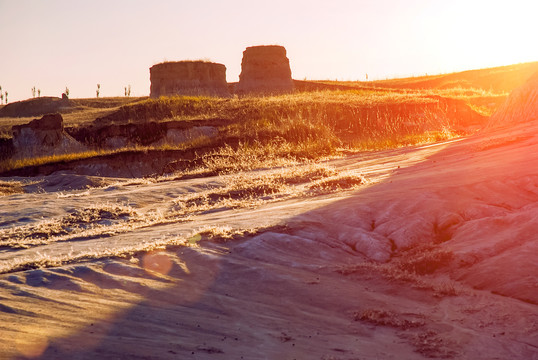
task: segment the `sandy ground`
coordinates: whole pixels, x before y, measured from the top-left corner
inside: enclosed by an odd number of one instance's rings
[[[126,216],[101,220],[103,225],[86,232],[49,236],[59,223],[78,208],[121,205],[136,210],[143,219],[169,212],[176,197],[227,183],[226,177],[152,183],[141,181],[132,183],[71,175],[46,177],[26,189],[35,192],[0,197],[0,226],[5,242],[0,251],[0,355],[6,359],[325,359],[412,359],[435,358],[474,359],[538,359],[538,241],[538,126],[536,122],[432,146],[357,155],[330,162],[337,168],[361,172],[370,182],[357,191],[276,201],[245,209],[222,208],[189,217],[144,223],[127,221]],[[234,229],[258,229],[258,233],[226,241],[197,241],[196,230],[207,226]],[[111,258],[107,255],[157,242],[178,244],[188,239],[187,245],[170,246],[165,250],[137,254],[125,259]],[[69,264],[20,271],[21,263],[29,266],[45,259]],[[67,191],[57,190],[95,184],[102,187]],[[19,245],[10,244],[6,239],[19,239]],[[39,235],[40,227],[50,234]],[[84,260],[88,255],[100,259]]]

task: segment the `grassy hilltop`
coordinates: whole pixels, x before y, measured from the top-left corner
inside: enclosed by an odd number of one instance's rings
[[[355,151],[384,149],[433,142],[467,134],[477,130],[505,99],[509,92],[525,80],[526,75],[538,70],[538,62],[490,69],[475,70],[451,74],[369,82],[296,81],[297,92],[279,96],[218,98],[176,96],[156,99],[140,98],[72,99],[74,106],[63,114],[67,132],[90,126],[97,127],[106,124],[139,124],[151,122],[184,121],[217,125],[218,136],[180,144],[132,144],[124,148],[111,150],[93,147],[87,152],[4,161],[0,165],[1,171],[58,162],[66,162],[89,158],[107,157],[152,151],[177,151],[179,159],[185,151],[195,151],[197,158],[194,163],[203,167],[218,159],[222,164],[218,167],[230,171],[234,168],[273,166],[280,162],[316,159],[339,154],[342,150]],[[7,137],[9,127],[16,124],[28,122],[31,118],[0,118],[0,128]]]

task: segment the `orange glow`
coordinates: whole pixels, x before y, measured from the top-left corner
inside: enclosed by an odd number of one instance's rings
[[[172,263],[169,256],[165,253],[161,252],[153,252],[145,255],[142,259],[142,264],[143,268],[147,271],[151,271],[166,275],[169,273],[172,267]]]
[[[43,334],[34,334],[30,333],[20,332],[15,340],[15,345],[17,349],[20,354],[27,358],[35,358],[40,356],[44,353],[48,346],[49,342],[47,337]]]
[[[3,72],[0,86],[9,92],[10,102],[30,98],[32,87],[40,88],[42,96],[60,96],[67,85],[73,97],[94,97],[96,84],[102,83],[101,96],[123,96],[124,86],[132,85],[133,96],[146,96],[149,92],[148,68],[153,64],[164,61],[207,58],[226,65],[228,82],[237,81],[241,68],[241,53],[248,45],[277,44],[287,47],[293,78],[355,80],[364,80],[367,73],[370,80],[444,73],[534,61],[538,60],[538,48],[529,42],[536,32],[535,17],[538,12],[538,3],[527,0],[499,1],[429,1],[425,0],[343,1],[331,2],[315,0],[257,2],[240,0],[200,2],[161,1],[157,3],[129,2],[129,13],[125,12],[125,3],[73,2],[52,0],[30,4],[23,1],[1,2],[0,21],[7,35],[3,37],[0,68],[10,70]],[[130,36],[109,31],[112,26],[130,30]],[[97,18],[106,26],[94,26]],[[36,53],[40,53],[40,61],[33,60]],[[182,21],[177,21],[177,14],[182,14]],[[115,45],[122,42],[121,52]],[[45,37],[52,42],[42,42]],[[57,50],[49,51],[51,45]]]

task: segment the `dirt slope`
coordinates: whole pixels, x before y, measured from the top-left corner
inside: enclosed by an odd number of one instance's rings
[[[76,359],[217,359],[416,359],[439,358],[462,359],[538,359],[538,240],[538,167],[538,120],[518,121],[517,117],[506,126],[494,127],[475,136],[441,144],[357,155],[330,162],[337,170],[360,173],[368,180],[359,190],[314,195],[272,196],[265,194],[238,207],[232,201],[203,211],[180,212],[191,196],[224,187],[236,180],[231,176],[184,180],[119,180],[56,172],[10,188],[28,191],[0,197],[0,329],[2,358]],[[270,176],[274,168],[250,173],[242,181],[261,175]]]
[[[478,359],[538,359],[538,331],[536,243],[535,235],[538,197],[538,169],[528,165],[538,161],[538,123],[526,123],[509,131],[491,132],[452,143],[356,156],[333,162],[338,169],[359,169],[371,184],[356,192],[268,203],[254,209],[220,209],[179,220],[110,232],[114,225],[132,219],[132,214],[100,219],[109,227],[72,238],[49,237],[50,243],[24,248],[4,248],[0,254],[0,264],[5,271],[18,262],[43,258],[72,258],[75,263],[46,269],[9,272],[0,276],[2,338],[11,340],[0,345],[0,352],[6,358],[34,357],[43,359],[80,358],[141,358],[350,359],[412,359],[435,358]],[[87,204],[125,204],[149,217],[156,209],[165,213],[177,196],[227,182],[225,177],[156,183],[123,184],[65,193],[19,194],[1,198],[2,228],[17,232],[29,224],[40,224],[43,216],[54,221]],[[227,226],[236,229],[277,226],[259,234],[225,242],[202,241],[193,247],[173,247],[151,255],[137,254],[128,260],[108,259],[81,262],[75,258],[82,253],[102,254],[142,243],[173,242],[190,237],[195,229],[205,226]]]

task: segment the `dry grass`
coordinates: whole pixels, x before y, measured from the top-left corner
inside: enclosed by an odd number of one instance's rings
[[[8,159],[0,162],[0,171],[5,171],[27,167],[62,162],[66,162],[95,157],[111,154],[117,152],[113,150],[89,150],[91,151],[78,152],[34,157],[15,159]]]
[[[103,236],[114,234],[121,230],[130,229],[130,224],[143,221],[142,216],[132,208],[124,206],[103,204],[103,205],[86,207],[75,211],[60,218],[55,218],[42,221],[36,224],[32,224],[9,228],[0,230],[0,247],[23,248],[47,244],[53,242],[70,240],[98,235]]]
[[[81,251],[76,254],[38,254],[38,256],[31,258],[17,258],[3,264],[0,268],[0,274],[43,268],[56,267],[67,264],[85,261],[113,258],[132,258],[142,253],[147,253],[153,251],[165,249],[170,247],[183,246],[187,245],[187,240],[183,238],[159,239],[149,242],[144,242],[133,245],[117,248],[119,247],[109,248],[107,247],[99,249],[89,249]]]
[[[81,107],[80,110],[65,114],[62,114],[62,117],[66,126],[80,126],[91,123],[96,119],[110,114],[119,109],[119,107],[111,108],[99,108],[85,107]]]
[[[393,262],[385,263],[364,262],[351,266],[340,267],[336,271],[341,274],[348,276],[353,274],[370,277],[375,276],[380,276],[384,279],[388,280],[392,282],[408,284],[414,288],[431,292],[433,296],[438,297],[455,296],[461,293],[461,289],[456,283],[451,280],[444,279],[434,279],[423,276],[414,272],[409,271]]]
[[[11,194],[22,193],[24,192],[24,190],[21,182],[17,181],[1,181],[0,179],[0,196],[11,195]]]
[[[34,117],[0,117],[0,134],[4,137],[11,137],[11,127],[15,125],[19,125],[23,124],[28,123],[34,119],[36,118]]]
[[[200,97],[164,97],[157,99],[149,99],[136,104],[122,107],[116,117],[131,121],[141,121],[170,119],[185,120],[196,118],[215,118],[228,120],[233,128],[247,132],[238,134],[248,139],[254,138],[261,141],[265,138],[274,138],[275,134],[289,141],[304,142],[314,131],[317,136],[320,130],[327,138],[341,139],[341,134],[351,131],[356,137],[368,139],[380,135],[385,136],[398,133],[402,135],[408,135],[416,132],[415,122],[424,123],[420,115],[422,108],[415,113],[404,110],[420,106],[436,107],[437,101],[427,94],[415,92],[409,94],[387,91],[350,90],[352,91],[325,91],[307,92],[265,97],[247,97],[227,99]]]
[[[277,228],[283,228],[279,226],[245,229],[234,229],[227,227],[215,227],[213,226],[200,228],[192,232],[191,236],[183,237],[177,237],[154,239],[135,244],[122,247],[115,246],[111,248],[106,246],[101,248],[85,249],[76,253],[62,254],[44,254],[38,253],[31,258],[15,258],[11,261],[4,262],[0,267],[0,274],[23,271],[33,269],[56,267],[68,264],[104,259],[115,258],[128,259],[134,263],[139,263],[142,255],[162,250],[172,251],[183,246],[197,246],[197,242],[206,240],[216,242],[222,242],[240,238],[246,236],[252,236],[267,231],[273,231]]]
[[[201,213],[218,209],[226,209],[255,207],[267,203],[292,198],[325,194],[356,188],[366,183],[365,179],[361,176],[351,172],[340,174],[333,168],[325,165],[311,163],[311,164],[281,168],[256,174],[242,172],[226,178],[224,186],[184,195],[175,200],[174,211],[185,214]]]
[[[0,171],[60,162],[65,162],[131,151],[190,149],[198,150],[207,174],[241,171],[256,168],[273,166],[310,159],[317,159],[338,154],[338,148],[366,150],[375,150],[428,143],[451,138],[457,136],[450,118],[443,107],[428,91],[412,91],[406,92],[362,90],[328,90],[263,97],[219,98],[179,96],[144,100],[121,106],[108,121],[135,122],[201,119],[220,119],[219,135],[210,139],[205,138],[186,144],[169,144],[154,146],[138,146],[112,150],[95,149],[90,151],[16,160],[7,160],[0,163]],[[102,110],[93,108],[92,113]],[[230,159],[226,165],[224,158]]]
[[[449,266],[454,257],[453,253],[447,250],[439,249],[439,246],[428,244],[426,245],[420,245],[405,251],[395,260],[398,267],[403,270],[421,275],[427,274],[431,274],[440,269]]]
[[[155,225],[190,221],[188,214],[171,211],[166,213],[156,210],[150,210],[143,214],[127,206],[104,204],[99,204],[77,210],[70,214],[57,218],[53,218],[30,224],[0,230],[0,247],[16,249],[29,248],[59,242],[86,240],[99,237],[107,237],[136,230],[141,228]]]
[[[287,199],[333,193],[338,191],[354,189],[364,184],[365,180],[359,175],[348,172],[340,174],[330,166],[313,163],[263,171],[255,174],[244,172],[226,176],[222,181],[225,185],[187,194],[175,199],[166,210],[150,209],[143,213],[128,206],[113,204],[97,204],[78,209],[66,215],[29,224],[0,230],[0,247],[13,248],[28,248],[53,243],[88,239],[96,237],[105,237],[128,232],[139,228],[161,224],[189,221],[193,215],[205,212],[234,208],[247,208]],[[311,184],[322,184],[324,180],[332,186],[314,186]],[[59,194],[58,197],[67,197],[75,195]]]
[[[358,83],[368,86],[374,86],[378,88],[409,89],[439,89],[464,88],[470,88],[490,90],[495,93],[509,92],[523,83],[538,70],[538,62],[529,62],[498,67],[435,75],[418,76],[403,78],[382,80]]]
[[[246,236],[252,236],[260,232],[262,230],[258,228],[244,229],[234,229],[228,226],[207,226],[198,229],[194,231],[192,235],[188,239],[188,243],[192,245],[192,244],[196,244],[201,241],[208,241],[220,243],[243,238]],[[263,229],[264,232],[268,229]]]
[[[367,179],[353,172],[342,172],[333,176],[323,178],[315,181],[309,184],[308,188],[313,191],[317,193],[327,193],[355,188],[365,184]]]
[[[317,143],[312,142],[298,147],[294,147],[290,144],[286,142],[282,142],[278,140],[263,144],[258,142],[252,143],[241,143],[235,147],[227,145],[207,153],[200,156],[200,164],[194,168],[176,173],[174,177],[210,176],[242,172],[258,169],[299,165],[314,159],[319,160],[331,155],[336,151],[331,148],[320,148]]]
[[[36,166],[66,162],[70,162],[87,159],[102,157],[117,154],[137,152],[155,151],[184,150],[193,147],[205,146],[208,142],[208,138],[202,137],[188,142],[174,145],[168,144],[164,144],[157,146],[132,146],[116,149],[98,149],[76,152],[72,152],[33,157],[15,158],[0,161],[0,172]]]
[[[384,93],[368,91],[320,91],[259,98],[255,97],[228,100],[221,103],[221,107],[205,105],[206,109],[211,108],[214,116],[227,119],[232,123],[226,131],[229,135],[239,135],[249,141],[257,140],[263,142],[280,137],[294,146],[313,142],[373,149],[385,148],[401,139],[407,143],[414,143],[426,140],[422,134],[429,132],[443,132],[448,135],[451,125],[449,119],[443,117],[438,108],[437,101],[426,94],[405,94],[390,92]],[[411,139],[416,136],[421,137],[416,142]],[[383,141],[390,138],[388,144]]]
[[[365,82],[357,81],[319,81],[318,83],[342,87],[369,89],[373,91],[393,91],[412,96],[412,94],[439,96],[446,98],[462,100],[475,111],[484,116],[491,116],[504,101],[510,92],[521,85],[533,74],[538,70],[538,62],[533,62],[492,68],[467,71],[456,73],[383,80]]]
[[[427,358],[440,358],[453,359],[458,357],[459,353],[453,349],[456,344],[451,340],[431,329],[424,329],[423,331],[413,334],[403,334],[402,337],[408,339],[415,349],[416,352]]]
[[[104,98],[83,98],[70,100],[72,107],[62,110],[62,115],[65,126],[77,126],[92,122],[96,118],[108,115],[113,112],[118,110],[122,106],[145,100],[147,97],[108,97]],[[11,136],[11,126],[25,124],[32,120],[42,116],[30,116],[28,117],[0,117],[0,133]]]
[[[354,313],[354,320],[367,322],[379,326],[386,326],[406,330],[413,328],[421,327],[425,325],[422,315],[408,314],[398,314],[391,311],[376,309],[368,309]]]

